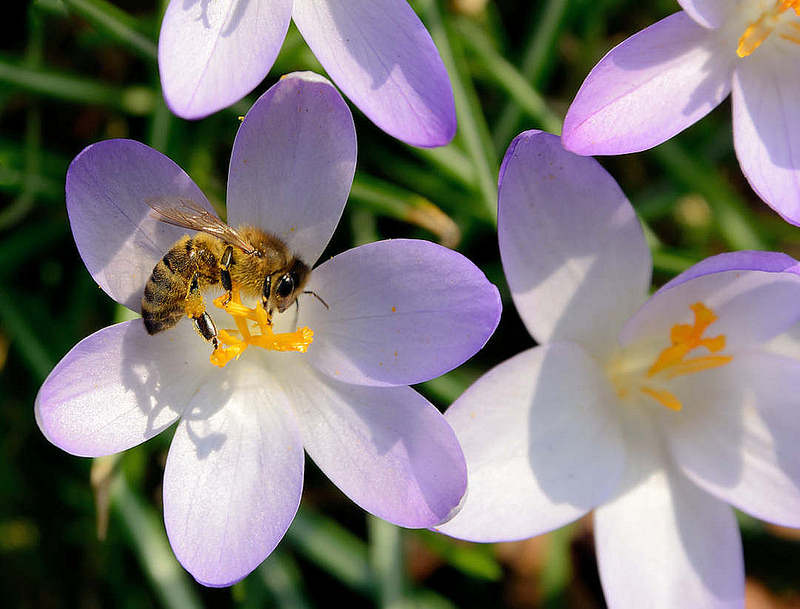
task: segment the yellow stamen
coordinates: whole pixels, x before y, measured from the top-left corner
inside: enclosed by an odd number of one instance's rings
[[[778,0],[772,8],[762,13],[758,19],[750,24],[745,30],[738,42],[737,53],[738,57],[744,57],[748,56],[760,46],[780,23],[781,14],[785,12],[789,8],[793,9],[796,15],[800,16],[800,0]],[[779,34],[783,38],[795,42],[799,41],[793,36],[785,34]]]
[[[306,327],[287,333],[274,333],[270,317],[260,302],[255,308],[250,308],[242,304],[239,291],[235,286],[229,299],[226,294],[217,298],[213,302],[215,306],[224,310],[233,317],[237,327],[237,331],[220,330],[218,333],[219,347],[215,349],[210,358],[212,364],[223,368],[231,359],[237,359],[251,345],[274,351],[285,351],[306,352],[313,339],[313,331]],[[247,322],[254,322],[261,333],[253,334]],[[233,334],[238,334],[240,338]]]
[[[683,406],[676,396],[668,391],[655,389],[645,386],[641,386],[640,391],[659,402],[663,406],[674,411],[681,411]]]

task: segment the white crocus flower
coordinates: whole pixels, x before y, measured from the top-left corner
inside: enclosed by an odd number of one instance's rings
[[[744,576],[740,537],[731,505],[765,520],[800,527],[800,342],[795,340],[800,316],[800,277],[795,259],[772,252],[740,252],[711,257],[691,268],[647,299],[652,261],[635,213],[619,187],[595,160],[564,151],[557,136],[528,131],[512,142],[501,170],[499,198],[499,239],[503,265],[517,309],[532,336],[541,344],[495,367],[475,383],[446,413],[466,454],[469,482],[467,497],[459,515],[438,529],[449,535],[478,542],[523,539],[562,526],[594,509],[595,537],[601,581],[610,608],[734,607],[743,605]]]

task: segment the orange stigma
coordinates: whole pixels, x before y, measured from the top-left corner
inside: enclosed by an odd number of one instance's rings
[[[781,23],[785,12],[789,9],[793,10],[796,15],[800,17],[800,0],[777,0],[772,8],[763,12],[757,20],[751,23],[745,30],[738,42],[737,53],[738,57],[746,57],[755,51]],[[800,45],[800,24],[791,21],[788,25],[791,29],[777,34],[782,38]]]
[[[219,330],[218,337],[220,344],[210,356],[211,363],[222,368],[233,359],[238,359],[245,350],[251,345],[274,351],[292,351],[304,353],[313,340],[313,331],[307,327],[285,333],[273,333],[272,321],[260,301],[255,308],[250,308],[242,304],[239,291],[235,286],[231,293],[231,298],[226,300],[226,294],[214,299],[214,305],[224,310],[233,317],[237,327],[236,330]],[[256,334],[252,332],[248,322],[255,322]]]
[[[728,355],[714,355],[725,349],[726,339],[725,335],[710,337],[703,336],[708,327],[717,320],[717,315],[700,301],[689,306],[694,314],[694,324],[677,324],[672,327],[670,334],[671,345],[663,349],[646,373],[647,378],[659,377],[668,380],[676,377],[722,366],[734,359]],[[682,410],[682,404],[676,396],[667,390],[641,386],[640,391],[671,410],[678,411]],[[703,355],[686,359],[689,354],[700,347],[707,349],[712,355]]]

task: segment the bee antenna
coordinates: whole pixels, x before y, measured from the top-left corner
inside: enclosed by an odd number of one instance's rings
[[[329,310],[329,306],[319,295],[314,292],[309,290],[305,290],[302,294],[310,294],[312,295],[323,304],[324,307]]]

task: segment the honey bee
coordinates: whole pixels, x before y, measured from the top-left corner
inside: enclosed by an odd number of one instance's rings
[[[147,201],[156,219],[166,223],[199,232],[179,238],[155,266],[146,284],[141,303],[142,315],[146,331],[151,335],[173,328],[185,314],[192,319],[198,333],[217,350],[219,346],[216,326],[204,306],[203,294],[207,289],[218,286],[225,292],[224,302],[230,302],[234,288],[246,296],[259,298],[270,319],[274,310],[282,312],[296,302],[310,276],[310,268],[289,250],[286,244],[276,236],[253,226],[244,225],[234,229],[193,201],[186,199]]]

